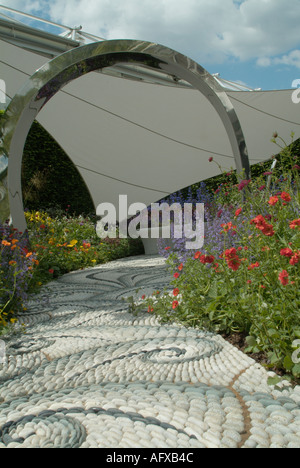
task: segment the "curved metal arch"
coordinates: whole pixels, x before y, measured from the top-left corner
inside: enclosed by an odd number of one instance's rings
[[[250,168],[245,140],[239,120],[232,104],[225,91],[208,72],[193,60],[173,50],[158,44],[134,40],[110,40],[112,41],[99,42],[73,49],[58,56],[40,68],[14,97],[6,111],[2,123],[2,145],[0,155],[0,215],[2,220],[7,219],[11,213],[14,226],[22,232],[26,230],[21,184],[21,165],[24,146],[29,131],[34,120],[41,109],[60,89],[73,80],[90,72],[112,66],[121,63],[132,63],[159,70],[189,82],[194,88],[199,90],[210,102],[217,112],[226,130],[232,149],[238,174],[244,173],[244,177],[249,177]]]

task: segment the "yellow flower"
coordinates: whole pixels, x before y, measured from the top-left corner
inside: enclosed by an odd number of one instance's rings
[[[92,263],[96,263],[96,260],[94,259],[93,258]]]
[[[73,247],[79,242],[77,240],[73,240],[69,243],[68,247]]]

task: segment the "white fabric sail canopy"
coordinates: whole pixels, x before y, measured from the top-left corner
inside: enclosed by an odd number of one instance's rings
[[[98,72],[91,72],[69,83],[52,98],[38,114],[37,119],[61,146],[77,167],[90,191],[95,206],[103,202],[110,202],[117,205],[119,194],[128,195],[128,203],[139,202],[150,204],[177,190],[220,173],[218,166],[208,161],[211,156],[225,169],[235,168],[235,160],[229,140],[219,115],[205,96],[191,86],[169,86],[161,84],[127,79]],[[292,130],[297,139],[300,135],[300,107],[292,102],[292,90],[277,91],[227,91],[242,127],[251,164],[268,159],[279,150],[270,140],[275,131],[289,143]],[[48,61],[49,57],[0,39],[0,78],[5,81],[8,99],[13,98],[33,73]]]

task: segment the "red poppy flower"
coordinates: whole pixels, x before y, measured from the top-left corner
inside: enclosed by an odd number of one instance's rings
[[[178,301],[173,301],[172,306],[172,307],[174,310],[178,307],[179,303]]]
[[[180,292],[179,288],[175,288],[173,291],[173,295],[176,297],[179,293]]]
[[[174,275],[174,278],[177,279],[180,275],[177,271]]]

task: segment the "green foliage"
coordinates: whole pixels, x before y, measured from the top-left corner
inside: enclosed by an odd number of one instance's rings
[[[35,121],[30,130],[26,142],[23,155],[22,168],[22,189],[25,209],[36,211],[41,209],[46,211],[50,210],[63,211],[67,210],[77,216],[81,214],[89,214],[95,212],[95,208],[89,192],[81,176],[76,167],[56,141],[39,123]],[[0,111],[0,120],[3,113],[4,111]]]
[[[216,250],[216,244],[211,243],[213,233],[206,229],[205,241],[202,252],[196,252],[188,257],[180,256],[180,252],[170,252],[167,262],[174,277],[169,288],[161,294],[144,299],[144,308],[160,317],[163,322],[176,321],[187,326],[194,326],[225,334],[240,332],[248,334],[246,352],[264,352],[268,357],[269,366],[278,368],[295,377],[300,377],[299,363],[293,361],[293,345],[300,332],[300,281],[299,277],[300,263],[300,217],[299,168],[293,159],[286,162],[280,173],[280,180],[275,170],[271,176],[270,187],[263,185],[266,180],[264,175],[251,180],[244,191],[235,184],[226,187],[227,196],[220,191],[215,198],[218,202],[226,200],[233,206],[231,220],[225,224],[217,223],[218,233],[221,238],[221,250]],[[282,156],[292,158],[288,148]],[[217,211],[221,205],[213,206],[209,208]]]
[[[24,151],[22,167],[22,184],[24,203],[24,207],[30,210],[48,210],[51,208],[58,207],[62,210],[68,210],[76,215],[93,213],[95,209],[87,188],[77,169],[62,149],[38,122],[34,122],[28,135]]]
[[[144,253],[143,246],[140,240],[124,239],[105,239],[101,240],[97,236],[94,222],[91,218],[82,216],[76,217],[71,217],[67,216],[52,218],[45,212],[25,212],[26,219],[28,226],[31,249],[35,253],[37,261],[34,271],[34,277],[32,283],[36,286],[47,283],[50,280],[58,277],[69,272],[90,267],[120,258]]]

